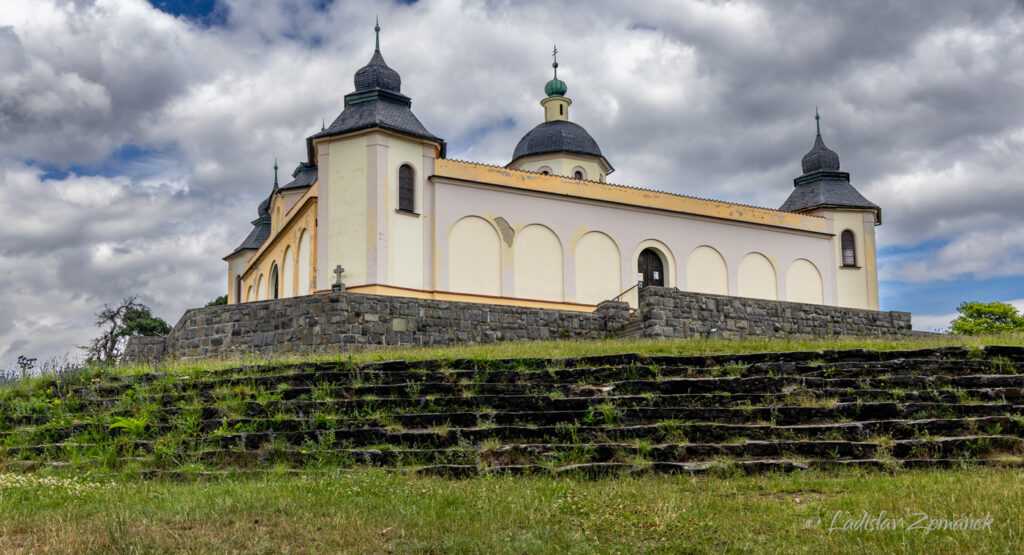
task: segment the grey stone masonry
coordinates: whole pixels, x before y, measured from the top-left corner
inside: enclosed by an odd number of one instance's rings
[[[169,356],[184,358],[212,357],[247,352],[263,354],[343,351],[374,346],[417,346],[490,342],[510,340],[537,340],[567,338],[602,338],[614,333],[630,320],[629,305],[623,302],[604,302],[593,312],[584,312],[347,293],[331,293],[283,299],[192,309],[188,310],[165,338],[162,349],[152,338],[131,337],[123,359],[130,361],[148,360]]]
[[[680,337],[713,336],[726,338],[788,336],[835,336],[839,335],[889,337],[911,335],[911,314],[906,312],[887,312],[819,305],[704,294],[681,291],[673,288],[648,286],[642,289],[639,296],[639,314],[642,321],[642,337]]]
[[[639,310],[632,313],[625,302],[601,302],[594,312],[585,312],[372,295],[343,292],[193,309],[187,310],[168,336],[161,338],[131,337],[123,360],[138,361],[169,357],[190,358],[214,357],[251,352],[265,355],[287,353],[316,353],[351,350],[377,346],[419,346],[507,341],[630,336],[638,326],[642,337],[690,337],[710,334],[725,337],[799,335],[816,336],[845,335],[898,336],[910,333],[910,313],[872,311],[691,293],[660,287],[647,287],[640,291]]]

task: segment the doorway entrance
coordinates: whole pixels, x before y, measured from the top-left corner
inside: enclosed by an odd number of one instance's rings
[[[652,249],[643,249],[639,256],[638,263],[638,273],[642,275],[643,286],[664,286],[665,282],[664,267],[663,262],[659,254]]]

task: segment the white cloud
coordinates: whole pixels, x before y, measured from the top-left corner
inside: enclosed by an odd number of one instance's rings
[[[227,25],[206,27],[161,12],[141,0],[79,2],[7,0],[0,15],[0,210],[15,217],[0,218],[0,299],[13,315],[0,324],[0,345],[8,345],[8,356],[62,352],[92,336],[91,315],[105,303],[135,292],[172,322],[186,308],[204,303],[224,290],[222,256],[246,236],[258,202],[269,192],[273,157],[280,159],[283,178],[305,155],[304,138],[338,115],[355,71],[371,58],[373,14],[380,14],[382,54],[403,77],[403,91],[413,98],[413,110],[430,131],[449,140],[450,156],[504,165],[521,135],[541,121],[540,97],[550,74],[550,45],[559,43],[559,76],[569,84],[573,120],[587,127],[615,168],[614,182],[776,207],[786,198],[813,139],[812,109],[821,106],[826,143],[837,150],[856,187],[885,210],[879,246],[937,244],[927,255],[884,261],[882,277],[917,282],[958,277],[1024,275],[1024,157],[1024,108],[1018,100],[1023,83],[1024,28],[1014,7],[995,3],[903,2],[870,6],[808,2],[586,2],[422,2],[407,6],[392,2],[227,0]],[[41,165],[73,170],[65,178],[44,179]]]

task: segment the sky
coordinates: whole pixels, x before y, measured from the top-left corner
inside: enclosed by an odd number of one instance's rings
[[[610,182],[773,208],[785,201],[814,138],[814,110],[820,110],[823,139],[838,154],[856,189],[883,209],[883,225],[877,228],[881,309],[911,311],[915,329],[945,329],[962,301],[1009,301],[1024,309],[1024,7],[1013,1],[802,2],[798,1],[545,1],[107,0],[5,0],[0,15],[0,347],[0,368],[19,357],[80,356],[76,347],[96,336],[94,313],[132,294],[168,322],[226,292],[226,256],[245,238],[259,203],[271,191],[275,158],[286,177],[305,156],[305,139],[339,114],[355,73],[372,56],[374,17],[380,17],[382,54],[400,75],[414,112],[431,133],[447,139],[449,158],[505,165],[519,138],[544,118],[539,102],[551,73],[551,47],[559,47],[559,77],[568,84],[572,120],[587,128],[615,169]]]

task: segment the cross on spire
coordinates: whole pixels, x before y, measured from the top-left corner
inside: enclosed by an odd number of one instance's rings
[[[556,45],[554,45],[553,50],[552,57],[553,55],[553,62],[552,66],[554,69],[554,78],[557,79],[557,67],[558,69],[557,56],[558,51]]]
[[[274,169],[274,188],[276,189],[278,186],[278,165],[276,157],[275,156]]]
[[[820,114],[819,116],[817,105],[815,111],[815,115],[817,130],[817,135],[819,136],[821,135],[820,130]]]

